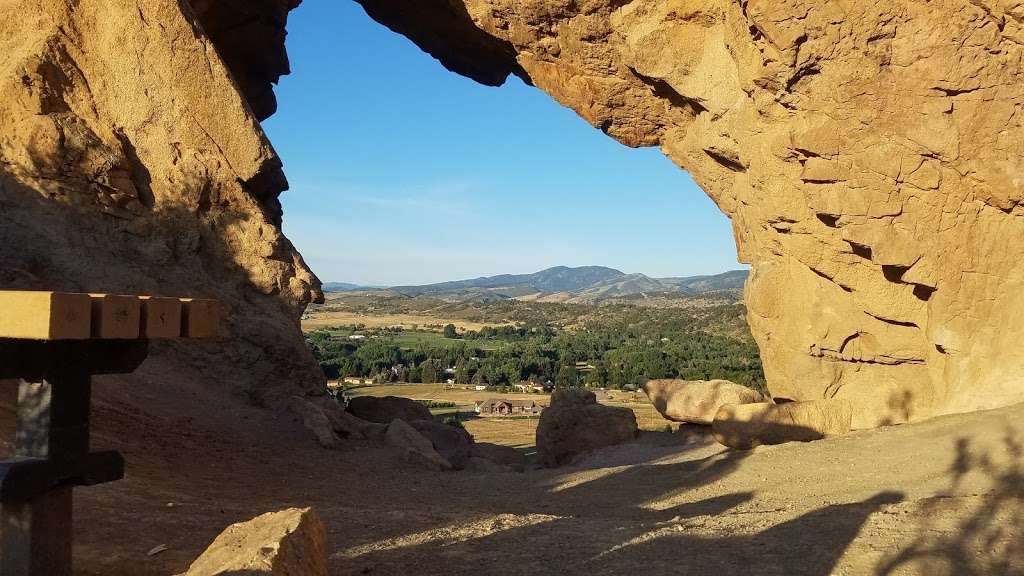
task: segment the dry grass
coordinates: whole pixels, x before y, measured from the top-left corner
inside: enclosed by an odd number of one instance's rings
[[[365,314],[348,311],[320,311],[309,313],[302,321],[302,329],[306,331],[326,327],[356,325],[362,324],[369,328],[375,328],[401,326],[406,329],[412,329],[414,325],[421,328],[427,326],[442,326],[449,323],[454,324],[458,330],[479,330],[487,326],[498,326],[502,323],[481,323],[447,317],[438,317],[426,315],[400,314]]]

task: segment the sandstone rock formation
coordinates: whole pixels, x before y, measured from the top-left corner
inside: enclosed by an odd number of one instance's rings
[[[432,414],[424,404],[404,397],[388,396],[382,397],[361,396],[350,399],[346,410],[353,415],[365,421],[380,423],[389,423],[396,418],[409,422],[420,420],[432,420]]]
[[[827,399],[818,401],[792,402],[782,404],[762,403],[723,406],[715,416],[712,426],[712,432],[719,443],[733,448],[750,449],[762,445],[780,444],[790,442],[807,442],[821,439],[827,436],[841,435],[850,431],[853,413],[852,403],[844,399]]]
[[[795,400],[846,398],[854,404],[854,427],[863,428],[946,413],[989,408],[1024,400],[1024,354],[1019,317],[1024,311],[1024,262],[1015,254],[1024,235],[1023,118],[1024,5],[1014,0],[898,0],[894,2],[733,0],[433,1],[358,0],[374,19],[405,35],[452,70],[489,84],[500,84],[509,73],[526,79],[608,134],[628,146],[656,146],[691,175],[731,219],[741,260],[753,268],[746,289],[749,322],[762,353],[769,389],[774,397]]]
[[[310,508],[292,508],[262,515],[248,521],[234,524],[225,529],[182,576],[224,576],[246,574],[265,574],[275,576],[327,576],[327,556],[324,527],[318,515]]]
[[[473,454],[474,441],[472,436],[464,429],[432,420],[417,420],[408,423],[429,441],[435,450],[456,469],[462,469]]]
[[[293,394],[323,393],[325,380],[301,338],[297,320],[307,303],[320,297],[319,283],[281,231],[280,193],[287,188],[281,162],[256,121],[272,110],[269,82],[288,69],[281,44],[285,15],[297,2],[272,0],[212,2],[196,0],[197,13],[187,3],[164,0],[16,0],[0,4],[0,203],[0,289],[35,289],[212,297],[225,303],[227,338],[222,342],[179,349],[162,344],[153,355],[171,354],[202,369],[212,386],[228,387],[252,402],[275,406]]]
[[[740,258],[753,267],[746,293],[750,325],[761,349],[770,392],[781,400],[844,398],[853,402],[855,428],[1024,401],[1024,356],[1016,319],[1024,310],[1024,268],[1014,251],[1024,232],[1024,182],[1017,166],[1024,150],[1021,113],[1024,7],[1014,0],[900,0],[888,3],[745,0],[525,0],[359,0],[371,16],[414,41],[452,70],[493,86],[514,73],[578,112],[582,118],[628,146],[656,146],[690,174],[732,220]],[[229,340],[201,351],[157,350],[205,366],[212,382],[225,383],[259,403],[272,404],[293,394],[323,392],[323,378],[302,343],[296,321],[305,304],[320,296],[318,282],[280,230],[279,193],[287,188],[280,162],[257,123],[275,109],[270,85],[289,68],[283,47],[285,17],[297,0],[108,0],[15,0],[1,5],[0,158],[0,287],[212,296],[228,304]]]
[[[725,380],[695,381],[664,379],[658,379],[645,382],[643,390],[653,405],[666,419],[678,422],[705,424],[711,424],[720,408],[725,405],[764,402],[763,395],[755,390]]]
[[[288,410],[300,418],[304,426],[313,433],[319,444],[325,448],[333,448],[338,444],[339,436],[336,432],[336,428],[345,426],[345,422],[338,418],[333,419],[328,417],[327,413],[320,407],[300,396],[294,396],[289,399],[287,406]]]
[[[615,407],[598,404],[593,392],[581,389],[558,389],[551,395],[551,405],[542,412],[536,433],[536,442],[539,459],[545,466],[554,467],[570,463],[575,456],[593,450],[622,443],[636,438],[639,433],[635,415],[631,409],[623,407]]]
[[[403,449],[406,457],[427,467],[434,470],[453,470],[453,465],[436,450],[430,440],[402,419],[395,419],[390,423],[384,436],[385,442],[391,446]]]

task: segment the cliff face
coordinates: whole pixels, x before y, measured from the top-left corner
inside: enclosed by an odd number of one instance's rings
[[[196,1],[197,9],[175,0],[16,0],[0,6],[0,188],[0,288],[46,289],[217,297],[226,305],[226,341],[197,348],[158,347],[155,352],[202,364],[212,386],[229,386],[256,402],[272,404],[283,395],[323,390],[323,377],[303,342],[297,321],[307,302],[320,297],[319,282],[281,231],[280,193],[287,188],[280,161],[256,120],[274,109],[269,82],[288,69],[283,50],[284,17],[295,2],[237,2],[236,22],[221,17],[228,4]],[[200,15],[226,40],[223,47],[212,43]],[[227,29],[250,30],[251,35],[227,34]],[[229,70],[219,51],[237,64]],[[277,38],[265,31],[276,26]]]
[[[856,428],[1024,401],[1024,348],[1017,345],[1024,332],[1024,265],[1016,253],[1024,234],[1024,153],[1022,59],[1024,52],[1024,3],[1019,0],[902,0],[895,2],[779,0],[358,0],[373,18],[410,38],[452,70],[493,85],[512,73],[527,79],[592,124],[628,146],[656,146],[694,178],[732,220],[741,259],[753,266],[746,290],[751,327],[762,351],[769,389],[777,399],[849,398],[856,404]]]
[[[1024,348],[1018,346],[1024,314],[1024,266],[1014,252],[1024,235],[1024,179],[1021,175],[1024,5],[1020,0],[907,0],[880,2],[785,0],[360,0],[371,16],[414,41],[454,71],[495,86],[514,73],[578,112],[585,120],[628,146],[655,146],[692,175],[732,220],[741,259],[753,266],[746,290],[752,328],[761,348],[770,389],[777,399],[849,398],[855,403],[857,428],[1024,401]],[[305,304],[319,296],[319,283],[281,232],[278,194],[287,188],[280,162],[257,123],[276,109],[271,84],[289,68],[283,45],[287,13],[298,0],[15,0],[0,7],[0,217],[0,287],[183,294],[219,297],[228,305],[231,339],[201,351],[165,350],[195,360],[258,402],[322,388],[322,378],[301,340],[296,320]]]

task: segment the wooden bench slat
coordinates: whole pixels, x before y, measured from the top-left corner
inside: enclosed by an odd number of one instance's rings
[[[183,298],[183,317],[182,336],[189,338],[214,338],[220,335],[220,308],[218,300]]]
[[[0,291],[0,338],[12,338],[37,340],[90,339],[90,314],[91,300],[88,294],[35,291]]]
[[[0,291],[0,339],[52,341],[97,339],[118,340],[175,338],[216,338],[221,336],[221,317],[220,302],[210,299],[162,297],[107,294],[91,294],[37,291]]]
[[[106,294],[91,294],[92,302],[92,325],[91,334],[93,338],[108,339],[138,339],[140,334],[141,314],[141,302],[137,296]]]
[[[141,296],[142,311],[141,326],[141,337],[150,339],[167,338],[177,338],[182,336],[183,303],[179,298],[170,298]]]

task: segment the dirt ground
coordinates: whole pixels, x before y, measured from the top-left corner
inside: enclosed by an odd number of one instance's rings
[[[1024,574],[1024,406],[939,418],[922,423],[859,433],[809,444],[793,444],[741,452],[727,450],[710,441],[700,430],[645,434],[638,442],[595,453],[569,468],[511,473],[428,472],[415,467],[390,448],[368,441],[350,441],[339,450],[321,450],[291,416],[251,407],[181,371],[173,372],[159,360],[152,360],[135,376],[97,379],[94,406],[94,447],[122,449],[129,464],[125,481],[76,490],[76,575],[163,575],[181,572],[227,524],[289,506],[315,506],[327,526],[331,574],[750,574],[785,575],[908,574]],[[0,424],[9,436],[12,417],[6,406]],[[169,549],[150,558],[145,552],[162,543]]]

